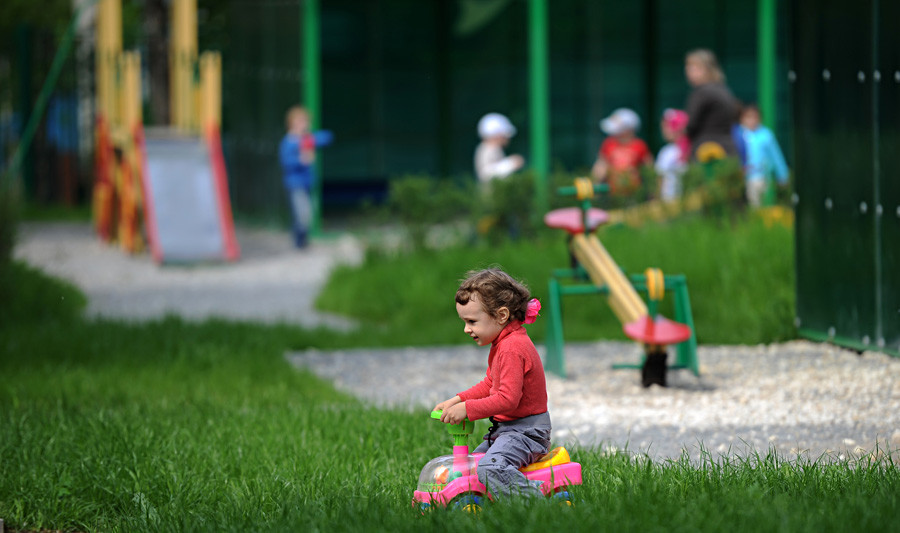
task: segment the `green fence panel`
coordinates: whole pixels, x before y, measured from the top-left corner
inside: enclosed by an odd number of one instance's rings
[[[893,220],[884,218],[885,207],[893,211],[897,200],[889,201],[896,181],[896,152],[884,136],[896,131],[896,118],[892,120],[878,110],[883,105],[896,116],[896,87],[889,87],[876,64],[877,51],[884,47],[896,49],[896,40],[884,43],[874,25],[883,14],[877,1],[825,1],[798,0],[793,3],[792,71],[795,126],[797,321],[802,334],[819,339],[830,339],[857,349],[878,348],[897,351],[896,331],[889,335],[884,326],[896,330],[897,310],[895,275],[897,241]]]
[[[880,298],[880,339],[884,338],[884,344],[900,353],[900,152],[897,148],[900,144],[900,35],[896,30],[896,21],[900,20],[900,3],[882,0],[879,4],[878,23],[878,43],[876,64],[880,79],[877,84],[877,89],[878,145],[879,190],[881,210],[879,216],[880,272],[881,283]]]
[[[285,114],[289,106],[300,104],[302,76],[300,50],[299,4],[273,1],[252,2],[244,0],[231,2],[228,12],[229,37],[223,44],[223,146],[228,167],[233,206],[236,212],[285,223],[290,219],[286,197],[282,188],[281,173],[277,157],[278,144],[285,132]]]
[[[477,120],[491,110],[507,114],[519,130],[507,150],[531,160],[530,146],[528,1],[521,0],[478,2],[455,0],[319,0],[321,43],[321,126],[335,132],[335,143],[320,153],[326,215],[329,205],[383,192],[388,179],[414,173],[472,180]],[[689,90],[684,78],[683,57],[690,48],[709,47],[718,53],[732,89],[742,100],[757,100],[757,3],[707,0],[621,2],[616,0],[555,0],[547,3],[550,113],[550,167],[574,171],[590,169],[603,138],[598,122],[619,106],[633,107],[643,119],[640,132],[655,153],[662,146],[658,120],[666,107],[684,107]],[[273,213],[287,220],[275,152],[286,107],[302,99],[302,0],[230,0],[228,38],[223,47],[224,90],[223,133],[237,212]],[[786,115],[777,117],[775,130],[786,152],[790,153],[787,115],[790,111],[786,79],[786,2],[777,3],[777,107]]]

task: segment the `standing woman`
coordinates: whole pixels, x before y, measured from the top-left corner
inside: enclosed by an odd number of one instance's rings
[[[725,83],[725,77],[713,52],[706,49],[697,49],[687,53],[685,61],[685,74],[688,82],[693,88],[688,98],[686,109],[689,116],[686,132],[691,144],[692,158],[698,159],[698,148],[707,143],[701,151],[714,157],[738,156],[732,130],[737,122],[739,108],[738,102]],[[715,149],[717,144],[722,150]],[[700,159],[704,159],[702,152]]]

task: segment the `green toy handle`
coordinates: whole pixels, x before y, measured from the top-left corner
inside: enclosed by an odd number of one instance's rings
[[[431,412],[431,418],[435,419],[440,420],[441,417],[443,412],[442,410],[435,410]],[[454,424],[457,425],[461,425],[469,422],[471,421],[467,418],[466,417],[463,421],[458,424]]]
[[[474,424],[467,418],[458,424],[447,424],[447,430],[454,440],[454,446],[466,446],[468,437],[474,430]],[[439,420],[442,414],[442,410],[435,410],[431,412],[431,418]]]

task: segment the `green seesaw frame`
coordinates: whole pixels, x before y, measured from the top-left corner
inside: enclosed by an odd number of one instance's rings
[[[561,187],[558,192],[562,195],[575,195],[580,202],[578,220],[573,220],[572,208],[558,210],[547,214],[545,220],[550,226],[565,229],[570,233],[570,248],[577,263],[573,268],[554,270],[549,281],[549,323],[546,340],[547,354],[544,369],[566,378],[562,313],[562,296],[603,294],[608,296],[611,308],[623,324],[629,323],[642,316],[656,317],[657,307],[665,291],[673,294],[675,320],[690,328],[690,338],[676,345],[676,358],[668,369],[688,369],[698,377],[697,343],[686,279],[683,275],[662,275],[660,271],[655,272],[655,290],[649,291],[647,274],[637,274],[626,277],[596,237],[589,234],[606,220],[606,213],[591,208],[591,201],[597,193],[606,192],[606,185],[594,185],[588,179],[578,178],[573,186]],[[643,367],[642,363],[619,363],[612,366],[616,369]],[[563,222],[549,222],[555,214],[563,214]],[[648,295],[648,303],[644,304],[637,292]],[[581,283],[563,284],[562,280],[573,280]],[[588,261],[590,269],[585,268],[584,261]]]
[[[582,267],[571,269],[555,269],[549,282],[549,323],[546,335],[547,356],[545,363],[545,370],[566,378],[562,313],[562,296],[609,294],[609,287],[584,283],[564,286],[560,281],[566,279],[584,280],[588,278]],[[686,341],[676,345],[676,357],[674,362],[668,365],[668,369],[689,369],[695,376],[699,376],[699,365],[697,355],[697,343],[688,290],[685,275],[664,275],[666,290],[674,296],[674,319],[690,327],[692,331],[691,337]],[[635,289],[642,294],[647,294],[646,276],[642,274],[628,276]],[[644,361],[640,363],[615,363],[613,369],[640,369]]]

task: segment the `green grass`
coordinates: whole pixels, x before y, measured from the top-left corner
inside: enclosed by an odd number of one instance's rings
[[[625,273],[641,273],[651,265],[671,274],[683,273],[687,278],[698,340],[706,344],[750,344],[776,342],[794,338],[794,276],[792,231],[782,226],[767,228],[757,219],[744,220],[732,227],[695,218],[664,225],[649,225],[639,229],[620,227],[605,228],[598,236]],[[369,253],[363,266],[343,266],[334,273],[316,303],[324,309],[357,318],[384,331],[393,331],[398,343],[423,344],[466,342],[453,306],[454,291],[467,270],[497,264],[529,285],[534,295],[546,302],[548,280],[553,269],[568,267],[568,254],[564,238],[553,232],[531,242],[522,241],[493,246],[463,246],[441,250],[426,250],[413,253]],[[572,296],[563,301],[566,340],[626,339],[604,296]],[[528,330],[538,342],[544,338],[546,321],[539,320]],[[661,310],[672,316],[667,300]]]
[[[14,263],[14,297],[3,302],[5,320],[0,323],[0,459],[0,514],[9,529],[84,531],[494,531],[514,526],[522,532],[556,530],[663,531],[787,531],[892,530],[899,511],[900,472],[892,463],[780,463],[771,455],[692,465],[686,460],[654,463],[624,454],[605,455],[596,450],[572,449],[573,455],[584,466],[585,480],[575,508],[517,501],[491,506],[478,517],[440,511],[421,516],[409,505],[420,467],[430,458],[449,451],[446,433],[424,414],[375,410],[343,395],[310,374],[292,369],[283,357],[285,347],[326,346],[337,343],[334,332],[214,321],[195,325],[171,318],[140,326],[108,321],[85,321],[78,316],[84,301],[71,286]]]

